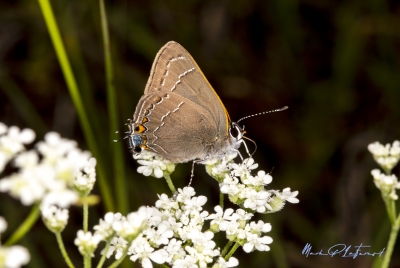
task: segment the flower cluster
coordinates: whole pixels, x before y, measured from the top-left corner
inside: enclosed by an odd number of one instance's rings
[[[368,149],[371,153],[376,161],[386,173],[390,173],[393,168],[398,162],[400,158],[400,141],[394,141],[392,145],[389,144],[383,145],[378,142],[375,142],[368,145]]]
[[[79,196],[87,194],[92,188],[95,181],[95,170],[96,160],[92,158],[89,152],[78,149],[75,141],[61,138],[59,134],[54,132],[46,133],[44,141],[37,143],[36,150],[27,151],[22,147],[16,145],[19,136],[19,141],[27,141],[27,136],[35,135],[26,130],[21,131],[18,137],[16,128],[12,127],[8,129],[9,136],[1,136],[0,140],[7,137],[6,141],[0,141],[0,152],[10,151],[9,147],[14,148],[12,152],[18,152],[13,163],[20,171],[0,180],[0,191],[9,193],[14,197],[20,199],[23,205],[30,205],[37,202],[41,202],[41,207],[46,207],[50,205],[56,205],[62,207],[67,207],[77,201]]]
[[[384,171],[386,173],[382,173],[379,169],[375,169],[371,171],[376,187],[381,190],[383,197],[389,198],[393,200],[397,200],[398,196],[396,193],[396,189],[400,189],[400,183],[395,175],[390,172],[399,161],[400,157],[400,141],[394,141],[392,145],[389,144],[383,145],[378,142],[375,142],[368,145],[368,149],[371,153],[374,159],[378,164]]]
[[[193,187],[185,187],[177,192],[171,199],[165,194],[160,195],[154,207],[142,207],[136,212],[123,216],[119,213],[106,213],[104,220],[94,227],[94,235],[80,231],[75,242],[80,248],[82,254],[92,254],[96,247],[91,247],[101,239],[111,244],[107,252],[102,251],[108,258],[114,254],[117,260],[125,254],[129,255],[132,261],[139,261],[143,267],[152,267],[152,262],[159,264],[168,264],[172,267],[235,267],[238,263],[234,257],[226,261],[221,257],[220,250],[212,239],[215,234],[211,231],[202,231],[204,224],[210,214],[202,209],[207,200],[206,196],[196,196]]]
[[[152,152],[143,150],[139,155],[133,155],[133,157],[141,166],[138,167],[137,171],[145,176],[152,176],[158,178],[162,178],[166,174],[171,174],[175,169],[176,164],[173,163],[164,159],[160,156]]]
[[[43,221],[49,230],[55,233],[62,232],[64,229],[68,222],[69,215],[69,211],[66,209],[60,209],[53,205],[49,205],[51,206],[42,207],[42,208],[41,212]]]
[[[35,133],[30,129],[25,129],[21,131],[18,127],[14,126],[9,128],[4,124],[0,122],[0,173],[3,171],[7,163],[17,154],[25,150],[24,144],[28,144],[32,142],[35,138]]]
[[[397,178],[395,174],[387,175],[383,173],[378,169],[375,169],[371,171],[371,173],[374,179],[374,182],[377,188],[381,190],[384,195],[384,196],[388,196],[392,199],[397,201],[398,197],[396,193],[396,189],[400,189],[400,183]]]
[[[222,193],[227,194],[232,202],[247,210],[260,213],[271,213],[281,210],[286,202],[294,203],[298,203],[299,201],[296,197],[299,191],[291,192],[290,188],[286,188],[281,192],[277,190],[266,190],[265,187],[272,182],[272,176],[264,171],[258,171],[256,176],[251,175],[251,171],[257,168],[258,164],[254,163],[254,159],[252,158],[245,159],[242,163],[238,164],[234,163],[232,155],[229,155],[224,158],[217,160],[206,162],[206,169],[208,174],[220,182],[219,186]]]
[[[270,223],[265,223],[261,220],[257,222],[248,222],[254,215],[246,212],[242,209],[237,209],[235,213],[234,210],[229,208],[224,211],[220,206],[217,206],[213,209],[217,212],[207,217],[207,219],[212,219],[210,225],[211,230],[215,232],[221,231],[225,231],[228,240],[238,243],[243,246],[243,250],[248,253],[253,251],[255,249],[261,251],[268,251],[271,249],[266,245],[272,243],[272,238],[268,236],[261,236],[262,234],[270,231],[272,227]]]
[[[28,263],[30,259],[30,255],[27,249],[19,245],[7,247],[2,247],[0,242],[0,267],[9,268],[18,268]],[[0,236],[5,231],[7,227],[7,223],[4,218],[0,216]]]

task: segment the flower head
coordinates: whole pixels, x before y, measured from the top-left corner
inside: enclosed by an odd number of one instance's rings
[[[368,149],[371,153],[373,156],[375,160],[385,171],[389,173],[398,162],[400,158],[400,141],[394,141],[392,145],[388,143],[385,146],[379,143],[380,142],[375,142],[368,145]]]
[[[48,229],[53,232],[56,233],[63,231],[68,222],[69,215],[69,211],[66,209],[60,209],[55,206],[52,205],[47,207],[42,207],[41,210],[43,220]]]
[[[147,151],[142,151],[141,153],[137,155],[133,155],[133,158],[137,160],[137,161],[141,166],[138,167],[137,171],[142,174],[146,176],[151,176],[158,178],[164,177],[164,173],[170,174],[174,171],[175,167],[175,164],[169,161],[164,159],[160,156],[154,153]]]
[[[77,237],[74,242],[77,247],[78,245],[79,252],[84,256],[89,256],[94,257],[93,253],[96,249],[99,243],[102,239],[101,235],[95,234],[93,236],[91,232],[86,232],[86,234],[83,230],[79,230],[77,233]]]

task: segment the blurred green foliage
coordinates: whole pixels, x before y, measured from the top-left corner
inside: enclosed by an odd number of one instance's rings
[[[262,169],[273,172],[272,188],[299,190],[300,204],[288,204],[281,212],[258,217],[273,224],[271,252],[244,254],[240,248],[236,254],[242,267],[371,267],[373,257],[352,258],[303,256],[301,252],[306,243],[311,243],[315,249],[327,249],[334,244],[371,245],[371,251],[380,251],[386,244],[389,232],[389,223],[379,191],[373,185],[370,169],[377,168],[366,148],[372,141],[391,142],[400,137],[400,7],[399,1],[370,0],[364,1],[322,1],[304,0],[168,1],[106,1],[115,76],[115,83],[121,126],[132,115],[146,83],[152,62],[159,48],[171,39],[179,42],[190,52],[222,99],[233,121],[247,115],[288,105],[289,111],[245,120],[247,136],[257,142],[258,150],[254,157]],[[50,130],[59,132],[62,136],[79,141],[79,148],[88,148],[37,2],[33,1],[0,1],[0,122],[34,129],[40,139]],[[99,151],[107,161],[105,168],[109,184],[113,186],[112,165],[112,140],[119,136],[110,137],[99,8],[97,1],[61,1],[52,1],[55,14],[91,123],[94,128]],[[159,193],[169,193],[168,187],[163,180],[145,177],[136,172],[136,164],[125,149],[126,176],[130,210],[135,210],[141,205],[153,205]],[[33,257],[28,267],[62,267],[60,254],[53,236],[39,220],[21,243],[28,247]],[[29,213],[29,209],[7,195],[0,193],[0,214],[9,221],[9,229],[2,239],[7,237]],[[218,185],[206,175],[201,165],[196,165],[193,185],[198,193],[208,197],[208,210],[218,203]],[[74,263],[80,263],[80,255],[72,243],[82,221],[80,208],[71,208],[69,224],[63,234],[67,248]],[[176,188],[188,185],[191,164],[178,165],[173,177]],[[101,204],[90,208],[89,226],[93,226],[106,211]],[[394,250],[391,267],[400,267],[400,244]],[[398,166],[393,173],[399,174]]]

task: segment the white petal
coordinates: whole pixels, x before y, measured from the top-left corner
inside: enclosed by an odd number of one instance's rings
[[[255,245],[251,243],[247,243],[243,246],[243,250],[247,253],[251,252],[253,250],[254,246]]]
[[[143,268],[152,268],[153,266],[149,258],[143,258],[141,263]]]
[[[158,167],[154,170],[154,174],[156,178],[162,178],[163,176],[163,171]]]
[[[239,262],[235,257],[230,257],[227,264],[227,267],[233,267],[238,266]]]
[[[259,241],[263,244],[270,244],[274,241],[273,240],[272,238],[268,236],[264,236],[264,237],[259,238]]]

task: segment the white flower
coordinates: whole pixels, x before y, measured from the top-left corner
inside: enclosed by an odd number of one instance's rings
[[[2,217],[0,215],[0,236],[1,234],[1,233],[5,232],[5,231],[7,228],[7,224],[6,220]],[[1,124],[0,126],[0,131],[1,129]]]
[[[290,188],[286,188],[282,190],[282,194],[281,195],[283,199],[291,203],[299,203],[299,200],[295,197],[297,196],[299,192],[297,191],[292,192],[291,193]]]
[[[391,171],[393,168],[398,162],[400,158],[400,142],[398,141],[394,141],[392,145],[389,144],[383,145],[378,142],[375,142],[368,145],[368,149],[372,154],[376,162],[386,171]]]
[[[183,208],[186,210],[191,211],[195,210],[200,211],[204,208],[201,207],[207,202],[207,198],[204,196],[196,196],[198,197],[193,197],[192,199],[184,201],[185,205]]]
[[[99,225],[95,225],[93,229],[96,230],[96,234],[99,234],[102,238],[103,240],[107,240],[113,236],[115,232],[113,228],[114,221],[115,222],[119,222],[122,218],[122,214],[120,213],[115,213],[109,212],[105,214],[104,219],[100,219]]]
[[[165,172],[169,174],[173,172],[175,168],[175,164],[169,161],[164,159],[158,155],[154,153],[146,151],[142,151],[141,153],[137,155],[133,155],[133,158],[136,159],[139,164],[143,166],[138,167],[137,171],[142,174],[146,176],[153,176],[157,178],[160,178],[164,176],[164,172]]]
[[[66,208],[75,203],[78,201],[78,197],[77,193],[67,188],[63,188],[59,189],[53,188],[53,191],[51,191],[44,195],[42,199],[41,207],[46,207],[50,205],[56,205],[63,208]]]
[[[78,245],[79,252],[84,256],[89,256],[94,257],[93,253],[96,249],[99,243],[102,239],[101,235],[95,234],[93,236],[91,232],[86,232],[86,234],[83,230],[79,230],[77,233],[77,237],[74,242],[77,247]]]
[[[50,206],[46,207],[42,207],[41,210],[43,220],[48,229],[53,232],[56,233],[63,231],[68,222],[69,215],[69,211],[66,209],[60,209],[55,206]]]
[[[174,209],[178,209],[179,207],[178,203],[175,201],[171,199],[165,194],[161,194],[160,196],[159,194],[159,200],[156,201],[155,207],[166,210]]]
[[[127,217],[122,217],[120,221],[115,221],[112,226],[118,235],[122,237],[129,242],[134,240],[146,225],[148,220],[151,215],[147,214],[150,212],[145,207],[141,207],[138,211],[139,212],[133,212],[127,215]]]
[[[260,238],[257,234],[249,233],[248,233],[246,238],[247,240],[248,241],[244,244],[243,249],[246,253],[248,253],[254,250],[254,248],[260,251],[268,251],[271,249],[266,245],[273,242],[272,238],[267,236],[261,237]]]
[[[195,193],[194,188],[193,188],[189,186],[187,187],[182,188],[184,189],[178,189],[178,194],[176,198],[176,199],[178,202],[185,203],[186,201],[191,199],[191,197],[195,195]]]
[[[174,238],[170,240],[168,244],[164,249],[168,252],[168,256],[166,260],[169,263],[176,260],[182,259],[186,256],[186,252],[183,250],[182,245],[182,241],[178,241],[178,240]]]
[[[234,210],[230,208],[229,208],[224,211],[219,205],[213,208],[217,212],[214,214],[209,215],[206,219],[213,219],[210,223],[210,228],[215,232],[221,231],[225,231],[227,228],[230,221],[233,220],[232,213],[233,215]]]
[[[234,196],[238,194],[239,192],[239,186],[238,188],[239,181],[236,177],[232,177],[228,175],[226,175],[224,180],[223,183],[220,184],[220,190],[221,192],[229,195],[230,196]]]
[[[16,245],[18,246],[5,247],[1,247],[0,245],[0,267],[9,268],[18,268],[28,263],[30,259],[30,255],[27,249],[21,246]]]
[[[237,259],[233,257],[230,257],[228,261],[225,261],[225,259],[221,257],[219,257],[217,261],[212,267],[213,268],[223,268],[236,267],[239,263]]]
[[[390,144],[386,144],[386,146],[384,146],[378,142],[375,142],[368,145],[368,149],[373,155],[377,157],[384,156],[388,156],[390,151]]]
[[[142,233],[145,234],[149,241],[158,245],[163,245],[161,244],[167,245],[170,237],[171,239],[173,235],[173,231],[169,228],[170,227],[166,224],[161,223],[163,224],[161,224],[157,226],[157,230],[153,229],[147,229]]]
[[[40,155],[35,151],[21,152],[15,159],[15,165],[19,168],[19,172],[0,180],[0,192],[8,192],[14,197],[20,199],[24,205],[31,205],[36,202],[40,202],[42,207],[47,207],[51,205],[56,205],[62,207],[67,207],[74,203],[78,200],[78,194],[72,189],[73,183],[76,177],[85,172],[93,186],[95,173],[94,169],[95,163],[95,159],[90,159],[90,153],[79,150],[76,146],[76,142],[61,138],[59,134],[52,132],[45,134],[45,141],[40,142],[35,146]],[[33,134],[25,130],[21,132],[21,140],[24,142],[30,141]],[[17,130],[10,128],[9,134],[12,136],[17,136]],[[3,139],[6,136],[1,136],[0,140]]]
[[[251,233],[259,235],[262,233],[268,232],[271,231],[272,227],[270,223],[264,223],[264,222],[260,220],[256,223],[257,222],[250,222],[250,223],[246,225],[245,230]]]
[[[32,142],[35,138],[35,133],[30,129],[25,129],[21,131],[18,127],[12,126],[9,128],[4,124],[0,122],[0,172],[2,172],[5,166],[11,158],[12,159],[15,155],[25,150],[24,144],[28,144]]]
[[[161,249],[163,250],[154,251],[154,249],[145,238],[141,237],[138,237],[138,238],[134,240],[130,248],[129,249],[128,254],[133,256],[129,258],[134,262],[139,259],[141,262],[143,267],[153,267],[151,261],[149,260],[151,260],[159,264],[160,264],[164,263],[167,257],[168,254],[165,250]]]
[[[172,267],[175,268],[196,268],[200,267],[196,264],[197,260],[193,256],[187,255],[183,258],[185,259],[179,259],[174,262]]]
[[[249,208],[258,212],[261,213],[265,212],[265,205],[270,197],[270,193],[265,191],[256,192],[258,191],[251,189],[246,190],[248,191],[244,191],[244,196],[246,199],[244,203],[244,208]]]
[[[375,169],[371,171],[372,176],[373,176],[376,187],[382,191],[383,195],[388,196],[392,199],[395,200],[399,199],[396,193],[396,189],[400,189],[400,182],[399,182],[397,177],[393,174],[391,175],[387,175],[383,173],[378,169]]]
[[[122,257],[123,253],[127,246],[128,242],[124,239],[121,237],[113,237],[110,244],[111,244],[108,250],[106,257],[109,258],[115,251],[115,259],[119,259]],[[105,250],[104,248],[101,252],[102,256],[103,255]]]
[[[15,159],[15,166],[19,168],[31,168],[38,165],[39,159],[39,158],[38,154],[34,151],[30,151],[26,152],[23,152],[18,155]]]
[[[259,172],[258,170],[257,176],[253,177],[252,178],[252,182],[251,184],[255,185],[253,186],[258,186],[270,184],[272,181],[272,177],[271,175],[266,173],[265,171],[261,170]]]
[[[234,163],[230,165],[233,175],[239,177],[243,180],[246,180],[250,175],[251,170],[256,169],[258,166],[258,164],[255,164],[253,158],[247,158],[240,164],[236,164]]]
[[[82,195],[85,196],[89,194],[93,188],[94,184],[96,181],[96,174],[95,167],[97,162],[95,158],[89,158],[91,159],[87,160],[85,165],[83,169],[85,173],[79,172],[74,182],[74,186],[77,191]]]

